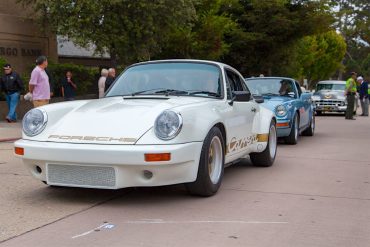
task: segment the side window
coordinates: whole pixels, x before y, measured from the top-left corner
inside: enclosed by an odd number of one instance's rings
[[[298,97],[300,97],[302,93],[302,91],[298,82],[295,81],[296,86],[298,91]]]

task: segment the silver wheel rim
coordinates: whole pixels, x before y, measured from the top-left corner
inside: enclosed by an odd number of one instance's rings
[[[219,181],[221,174],[223,165],[222,152],[222,146],[221,141],[218,136],[214,136],[212,140],[209,148],[208,159],[208,170],[210,179],[213,184],[217,184]]]
[[[312,116],[311,124],[312,132],[315,130],[315,118],[316,117]]]
[[[270,128],[269,141],[269,150],[271,158],[274,159],[275,155],[276,155],[277,143],[277,138],[276,129],[274,125],[273,124]]]
[[[295,120],[295,127],[294,125],[295,130],[293,131],[295,131],[294,136],[295,134],[295,140],[299,139],[298,138],[299,127],[298,118],[296,115]]]

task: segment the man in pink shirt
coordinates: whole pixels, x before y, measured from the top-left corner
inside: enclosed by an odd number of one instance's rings
[[[37,58],[36,63],[37,66],[32,71],[30,80],[29,85],[29,90],[32,95],[34,108],[35,107],[37,107],[45,105],[49,103],[50,97],[50,89],[49,78],[45,70],[48,65],[48,62],[46,57],[45,56],[41,56]]]

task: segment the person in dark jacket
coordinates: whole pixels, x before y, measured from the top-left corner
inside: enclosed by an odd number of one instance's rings
[[[357,82],[360,83],[359,90],[360,101],[361,103],[362,112],[361,116],[368,116],[369,114],[369,104],[368,87],[368,82],[364,81],[363,76],[362,78],[361,76],[357,78]]]
[[[115,81],[116,77],[116,72],[114,68],[109,68],[108,73],[108,77],[106,79],[105,84],[105,88],[104,92],[106,92],[113,83]]]
[[[77,87],[73,79],[72,78],[72,72],[67,70],[66,75],[62,80],[61,85],[62,83],[62,95],[66,101],[71,101],[75,99],[76,92]]]
[[[1,90],[5,92],[8,109],[8,114],[5,119],[9,122],[16,122],[17,118],[16,110],[17,108],[18,102],[19,104],[20,95],[24,90],[24,86],[23,82],[21,78],[16,72],[12,70],[12,68],[10,64],[5,64],[3,68],[4,70],[4,75],[0,78],[0,82]]]

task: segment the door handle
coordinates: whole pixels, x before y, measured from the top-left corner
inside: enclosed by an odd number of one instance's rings
[[[256,112],[256,108],[252,108],[251,111],[255,113]]]

